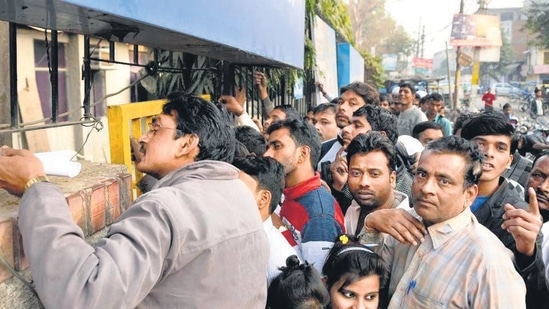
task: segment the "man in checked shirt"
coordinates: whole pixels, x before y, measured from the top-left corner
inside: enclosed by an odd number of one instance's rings
[[[513,266],[513,253],[504,246],[492,232],[480,224],[469,208],[478,193],[477,185],[481,175],[484,158],[475,143],[455,136],[449,136],[429,143],[421,156],[412,186],[412,201],[414,208],[408,212],[396,209],[379,210],[368,215],[364,221],[366,232],[363,237],[362,241],[379,244],[376,249],[386,263],[390,272],[390,278],[388,290],[390,299],[389,308],[441,308],[445,307],[468,308],[525,308],[526,287],[523,280]],[[421,232],[407,240],[400,236],[411,230],[411,225]],[[403,212],[403,216],[384,216],[389,212]],[[388,225],[399,231],[395,233],[387,230]],[[537,209],[537,202],[534,197],[531,207]],[[401,224],[389,224],[387,220],[397,221]],[[395,238],[383,233],[388,233],[399,237]],[[404,216],[406,220],[399,220]]]

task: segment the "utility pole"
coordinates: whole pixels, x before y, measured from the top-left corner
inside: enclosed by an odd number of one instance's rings
[[[475,47],[474,50],[473,59],[472,76],[472,80],[473,90],[477,90],[480,85],[479,81],[480,79],[480,47]],[[485,0],[480,0],[478,1],[479,5],[479,9],[476,14],[486,14],[487,6],[487,1]]]
[[[420,16],[419,22],[418,33],[418,37],[416,47],[416,51],[415,56],[416,58],[420,57],[421,39],[421,18]]]
[[[421,38],[421,58],[424,58],[424,52],[425,36],[425,26],[423,26]]]
[[[456,49],[456,65],[455,78],[454,93],[454,97],[452,101],[452,110],[455,110],[459,101],[460,82],[461,72],[461,67],[459,63],[459,59],[461,54],[461,46],[457,46]],[[463,14],[464,12],[464,0],[460,0],[460,7],[459,14]]]

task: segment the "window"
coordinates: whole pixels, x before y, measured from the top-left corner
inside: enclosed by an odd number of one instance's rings
[[[543,55],[544,56],[543,63],[545,65],[549,64],[549,52],[544,52]]]
[[[52,113],[51,86],[49,69],[50,71],[51,62],[46,49],[46,42],[42,40],[34,40],[34,58],[36,82],[39,94],[43,114],[45,118],[52,118]],[[65,54],[65,44],[59,43],[58,46],[58,115],[68,111],[67,96],[67,64]],[[63,117],[59,117],[58,121],[68,121],[68,116]],[[46,123],[53,123],[49,119]]]
[[[142,85],[141,83],[138,83],[131,88],[131,102],[138,102],[147,101],[149,93]],[[133,83],[142,76],[138,72],[144,68],[140,66],[130,66],[130,83]],[[144,51],[138,51],[138,64],[146,64],[148,61],[148,53]],[[133,62],[133,51],[131,48],[129,51],[130,55],[130,60],[131,58]]]

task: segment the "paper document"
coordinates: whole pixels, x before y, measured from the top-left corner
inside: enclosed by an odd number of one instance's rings
[[[72,150],[64,150],[62,151],[55,151],[51,152],[35,153],[36,156],[40,159],[44,166],[45,171],[47,175],[73,177],[77,176],[81,170],[81,164],[70,160],[75,156],[76,152]]]

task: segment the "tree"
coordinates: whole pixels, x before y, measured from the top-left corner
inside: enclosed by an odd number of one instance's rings
[[[527,17],[527,21],[525,27],[530,33],[534,35],[534,38],[532,42],[535,45],[544,48],[549,48],[549,3],[544,3],[536,1],[532,1],[530,7],[524,12]]]
[[[370,80],[375,82],[379,86],[383,86],[383,69],[380,55],[385,54],[395,54],[400,55],[400,60],[405,59],[412,54],[416,42],[411,39],[403,27],[398,25],[394,19],[385,11],[385,0],[349,0],[348,5],[349,13],[355,40],[359,50],[365,59],[366,65],[365,69]],[[399,61],[399,71],[407,66],[406,61]]]

